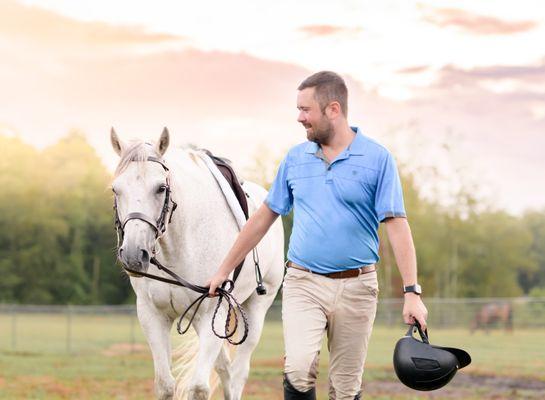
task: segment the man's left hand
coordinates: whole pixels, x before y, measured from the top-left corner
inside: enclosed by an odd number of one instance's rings
[[[405,300],[403,310],[403,319],[406,324],[413,324],[416,319],[420,324],[424,332],[427,328],[426,320],[428,315],[428,312],[424,304],[421,299],[420,295],[412,293],[404,293]]]

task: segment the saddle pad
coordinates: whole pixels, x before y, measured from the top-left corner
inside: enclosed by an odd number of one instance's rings
[[[215,156],[207,150],[197,153],[207,166],[217,182],[228,204],[240,230],[242,229],[248,217],[248,207],[246,198],[246,194],[242,188],[234,171],[230,165],[223,159]],[[233,275],[233,281],[235,281],[240,273],[244,260],[235,268]]]

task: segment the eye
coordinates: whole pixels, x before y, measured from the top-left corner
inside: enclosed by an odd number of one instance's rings
[[[167,187],[166,185],[163,185],[159,186],[156,192],[158,194],[160,194],[166,191]]]

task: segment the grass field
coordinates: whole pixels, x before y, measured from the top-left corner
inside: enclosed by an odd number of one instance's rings
[[[138,325],[128,316],[108,316],[84,315],[72,316],[68,325],[66,315],[18,315],[15,328],[10,315],[0,315],[0,399],[153,399],[153,373],[151,357]],[[480,332],[473,335],[462,329],[430,331],[432,343],[461,347],[469,351],[473,358],[473,364],[461,371],[447,387],[431,393],[416,392],[402,386],[396,379],[391,366],[392,351],[396,341],[406,331],[403,325],[392,327],[376,326],[371,341],[364,378],[366,398],[385,399],[545,399],[545,330],[516,330],[511,334],[493,330],[489,335]],[[267,322],[262,339],[252,359],[251,375],[245,391],[244,399],[281,399],[281,392],[283,344],[280,321]],[[327,351],[322,351],[318,388],[320,399],[326,399],[327,365]],[[176,333],[172,334],[176,344],[181,340]],[[16,332],[15,343],[11,335]]]

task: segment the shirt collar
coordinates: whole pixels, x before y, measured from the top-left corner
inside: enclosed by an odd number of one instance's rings
[[[362,133],[358,127],[351,127],[352,131],[356,134],[352,142],[344,152],[346,156],[355,155],[364,155],[364,151],[365,143]],[[318,144],[314,142],[309,141],[305,149],[305,153],[316,154],[320,148]]]

